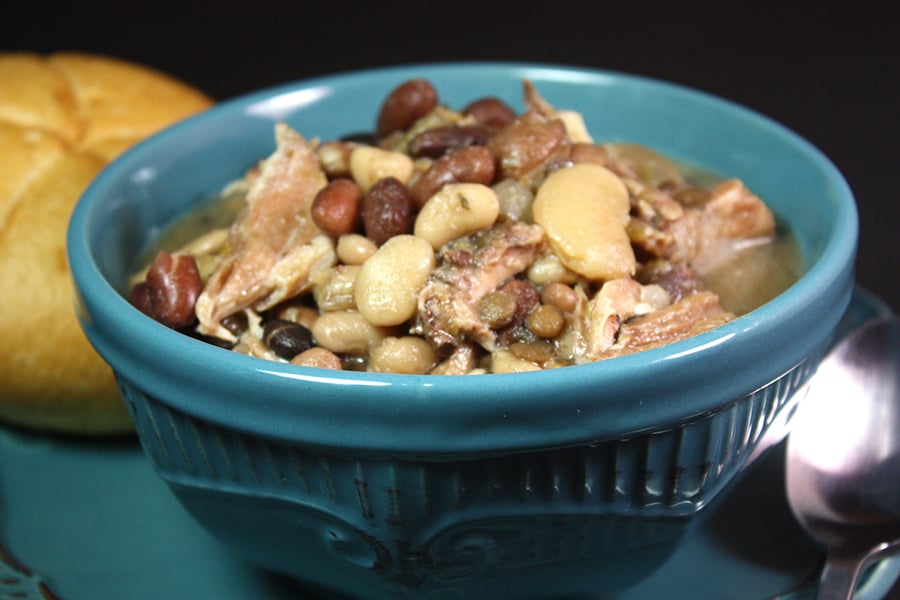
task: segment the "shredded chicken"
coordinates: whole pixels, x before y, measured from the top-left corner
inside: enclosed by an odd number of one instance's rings
[[[622,323],[614,344],[589,356],[589,360],[600,360],[650,349],[694,336],[724,324],[734,319],[736,315],[722,309],[717,295],[709,291],[701,291],[666,307],[630,319]]]
[[[333,265],[336,261],[333,241],[322,233],[310,217],[310,208],[317,192],[326,185],[327,179],[314,153],[314,147],[298,133],[281,122],[276,127],[277,150],[266,160],[247,194],[247,208],[231,227],[224,255],[211,275],[196,305],[200,333],[233,341],[235,336],[219,324],[222,318],[248,307],[262,311],[309,288],[308,276],[313,269]]]
[[[416,329],[441,352],[446,352],[459,344],[462,339],[472,340],[488,350],[493,350],[496,334],[478,315],[478,301],[502,282],[528,268],[532,263],[544,239],[543,230],[538,226],[512,221],[505,221],[484,232],[448,244],[441,249],[439,265],[434,271],[419,295],[419,322]]]

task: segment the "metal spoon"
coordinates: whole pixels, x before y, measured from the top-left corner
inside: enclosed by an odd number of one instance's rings
[[[848,335],[827,356],[812,379],[806,396],[799,403],[787,444],[786,483],[789,503],[794,514],[810,535],[826,547],[826,563],[820,579],[817,599],[850,599],[862,568],[877,556],[900,547],[900,318],[895,316],[870,321]]]

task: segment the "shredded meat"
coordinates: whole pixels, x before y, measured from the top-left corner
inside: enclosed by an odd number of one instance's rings
[[[665,223],[661,229],[668,235],[669,244],[664,248],[662,257],[674,262],[691,264],[703,271],[703,265],[713,262],[723,249],[731,246],[735,242],[771,237],[775,231],[775,219],[768,207],[738,180],[732,179],[721,183],[712,190],[709,201],[701,208],[686,209],[682,217]]]
[[[488,350],[493,350],[496,335],[479,316],[478,303],[486,294],[496,289],[499,284],[530,267],[544,239],[543,230],[538,226],[516,221],[504,221],[487,230],[449,243],[439,251],[439,264],[419,294],[419,319],[416,328],[440,353],[446,355],[464,339],[472,340]]]
[[[246,209],[230,229],[224,255],[212,273],[196,305],[199,333],[233,341],[235,337],[219,324],[222,318],[248,307],[262,311],[309,288],[308,276],[313,269],[335,264],[333,241],[321,233],[310,217],[310,209],[316,193],[328,183],[311,146],[299,133],[284,124],[277,124],[276,129],[277,150],[264,163],[248,192]]]
[[[657,347],[694,336],[724,324],[734,319],[736,315],[722,309],[717,295],[709,291],[701,291],[664,308],[622,322],[615,344],[589,357],[592,360],[599,360],[632,353]]]

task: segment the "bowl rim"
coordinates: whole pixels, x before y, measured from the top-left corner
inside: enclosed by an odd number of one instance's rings
[[[734,102],[683,85],[627,73],[559,64],[491,61],[415,63],[340,72],[277,85],[229,99],[147,138],[121,155],[93,180],[73,210],[67,234],[69,262],[80,299],[79,319],[99,353],[127,378],[145,382],[153,370],[164,366],[164,356],[148,349],[156,348],[178,355],[183,370],[168,381],[155,381],[154,396],[190,415],[284,439],[301,437],[316,445],[332,445],[417,452],[480,451],[495,447],[514,448],[578,443],[650,430],[648,413],[667,424],[721,410],[722,373],[694,386],[690,396],[678,395],[678,386],[687,384],[686,366],[704,362],[731,368],[748,358],[740,353],[785,329],[806,335],[804,352],[813,349],[823,336],[804,331],[823,319],[836,323],[850,299],[847,270],[852,270],[858,225],[854,197],[842,175],[825,155],[802,137],[766,116]],[[574,81],[646,87],[720,107],[766,131],[816,163],[830,184],[840,224],[822,249],[820,258],[787,290],[763,306],[713,330],[673,344],[605,361],[539,372],[461,377],[343,372],[337,373],[267,361],[216,348],[175,332],[141,314],[104,278],[90,248],[88,234],[104,197],[118,178],[140,167],[144,155],[162,151],[197,125],[224,121],[273,96],[364,78],[436,77],[464,70],[482,74],[501,72],[514,76],[569,78]],[[757,390],[784,372],[762,366],[753,375],[735,372],[735,385]],[[254,410],[254,403],[232,394],[235,384],[248,394],[252,381],[264,379],[272,393],[261,400],[266,411]],[[144,341],[124,354],[110,332]],[[485,399],[483,377],[489,377],[500,391]],[[823,295],[840,299],[826,314],[820,300]],[[803,306],[819,306],[817,313],[800,318]],[[597,395],[597,388],[604,390],[602,401],[586,402],[583,397]],[[195,372],[215,375],[198,387]],[[366,392],[378,386],[390,389],[376,398]],[[635,402],[634,393],[646,394],[656,400]],[[301,401],[296,395],[299,384],[307,390]],[[768,355],[756,357],[768,363],[775,359]],[[571,393],[560,397],[559,389],[571,389]],[[726,343],[735,338],[747,343]]]

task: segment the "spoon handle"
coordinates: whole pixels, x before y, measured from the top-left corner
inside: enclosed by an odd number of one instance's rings
[[[864,559],[858,557],[828,554],[820,579],[816,600],[851,600]]]

